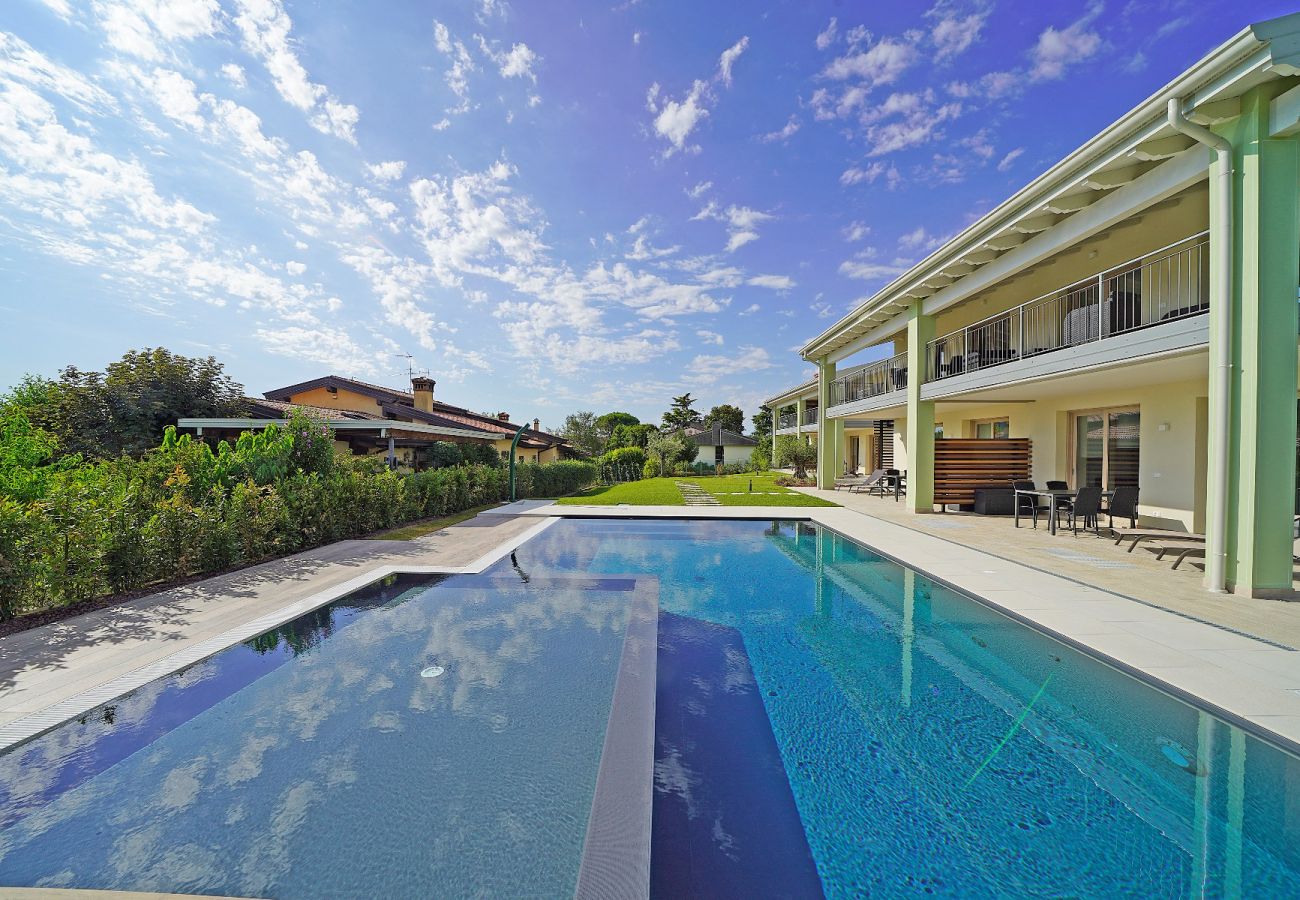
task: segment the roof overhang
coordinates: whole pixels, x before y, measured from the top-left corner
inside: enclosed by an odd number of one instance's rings
[[[910,306],[922,300],[926,314],[960,301],[991,282],[984,270],[1009,257],[1014,261],[1031,255],[1025,248],[1037,251],[1061,242],[1048,235],[1083,232],[1076,220],[1091,210],[1094,223],[1102,219],[1094,208],[1109,198],[1129,202],[1140,199],[1132,186],[1170,180],[1150,177],[1175,162],[1192,167],[1198,180],[1207,176],[1210,152],[1192,144],[1167,125],[1167,101],[1181,98],[1190,118],[1209,126],[1238,116],[1240,95],[1267,81],[1300,75],[1300,12],[1247,27],[1032,182],[941,246],[800,349],[804,359],[836,361],[882,340],[904,327]],[[1300,96],[1274,106],[1274,118],[1287,119],[1294,110],[1300,117]]]
[[[496,434],[469,429],[459,429],[433,425],[392,420],[329,419],[322,422],[335,431],[376,431],[384,438],[397,431],[441,437],[457,437],[492,441],[500,437]],[[261,429],[273,424],[282,424],[288,419],[224,418],[182,418],[177,421],[177,428],[207,429],[250,430]]]

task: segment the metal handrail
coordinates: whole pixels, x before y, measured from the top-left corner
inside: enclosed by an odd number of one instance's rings
[[[926,347],[926,383],[1093,341],[1208,311],[1208,232],[1201,232],[1118,266],[1110,268],[930,341]]]
[[[814,406],[805,406],[802,424],[805,425],[814,425],[818,424],[818,407]]]
[[[782,430],[796,427],[798,423],[798,416],[797,411],[792,411],[787,413],[783,413],[778,417],[777,424],[778,429]]]
[[[906,388],[907,380],[907,354],[904,352],[887,359],[882,360],[835,380],[831,385],[831,405],[838,405],[867,399]]]

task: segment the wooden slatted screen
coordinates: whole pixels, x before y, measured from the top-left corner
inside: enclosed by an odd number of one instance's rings
[[[1009,488],[1013,480],[1028,480],[1031,476],[1032,443],[1030,439],[937,439],[935,443],[934,466],[934,503],[941,505],[973,505],[975,489],[987,487]]]
[[[894,420],[875,420],[874,458],[871,462],[871,470],[894,468]]]

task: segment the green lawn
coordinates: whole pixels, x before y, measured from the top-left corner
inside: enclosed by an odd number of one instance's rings
[[[772,474],[699,477],[656,478],[595,488],[578,495],[556,501],[562,504],[618,505],[616,504],[683,506],[685,501],[675,484],[679,482],[696,484],[702,490],[716,497],[722,506],[750,506],[825,507],[837,504],[778,486],[774,482],[776,475]]]

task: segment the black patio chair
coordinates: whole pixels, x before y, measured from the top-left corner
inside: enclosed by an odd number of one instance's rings
[[[1031,514],[1033,525],[1036,529],[1039,513],[1050,513],[1049,507],[1041,503],[1041,499],[1035,496],[1016,494],[1015,499],[1017,506],[1017,513],[1022,514]],[[1012,484],[1013,490],[1036,490],[1035,482],[1028,480],[1014,480]]]
[[[1081,518],[1085,529],[1091,526],[1094,531],[1098,530],[1097,521],[1100,509],[1101,499],[1101,488],[1096,486],[1088,486],[1080,489],[1073,499],[1065,499],[1060,508],[1068,514],[1068,526],[1077,538],[1078,526]]]
[[[1120,486],[1115,488],[1112,496],[1100,510],[1108,514],[1110,531],[1114,534],[1114,516],[1118,515],[1129,520],[1129,528],[1136,528],[1138,496],[1140,490],[1135,486]]]
[[[1051,480],[1046,482],[1046,490],[1069,490],[1068,483],[1063,480]],[[1058,509],[1058,516],[1060,511],[1068,508],[1070,499],[1065,497],[1058,497],[1053,499]]]

